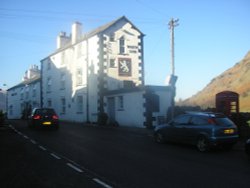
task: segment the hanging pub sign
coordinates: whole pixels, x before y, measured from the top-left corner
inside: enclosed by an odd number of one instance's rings
[[[131,59],[127,58],[120,58],[119,57],[118,62],[119,76],[131,76],[132,70]]]

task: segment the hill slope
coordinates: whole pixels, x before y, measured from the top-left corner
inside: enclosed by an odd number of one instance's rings
[[[215,95],[220,92],[223,91],[227,90],[236,92],[240,94],[240,111],[243,112],[250,112],[250,50],[243,59],[238,63],[237,63],[231,68],[227,70],[220,75],[214,78],[203,90],[199,92],[195,95],[181,102],[177,103],[177,105],[200,106],[203,108],[211,107],[215,107]]]

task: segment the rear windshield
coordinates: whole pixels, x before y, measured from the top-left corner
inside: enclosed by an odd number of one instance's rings
[[[223,117],[219,118],[221,117],[216,117],[218,118],[214,118],[216,122],[217,125],[233,125],[234,124],[229,118]]]
[[[55,113],[53,109],[38,109],[35,111],[35,115],[54,115]]]

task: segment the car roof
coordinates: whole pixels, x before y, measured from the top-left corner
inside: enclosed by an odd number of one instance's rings
[[[225,115],[221,113],[209,112],[200,112],[192,111],[188,111],[184,114],[195,115],[200,116],[215,117],[213,118],[218,117],[225,117]]]
[[[54,110],[53,108],[35,108],[32,110],[45,110],[43,109],[48,110],[48,109],[51,110],[51,109]]]

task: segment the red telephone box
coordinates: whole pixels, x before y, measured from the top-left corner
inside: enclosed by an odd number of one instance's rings
[[[224,92],[217,93],[216,96],[216,111],[222,113],[223,113],[227,116],[231,116],[233,114],[231,113],[238,114],[239,112],[239,94],[235,92],[229,91],[222,91]]]

